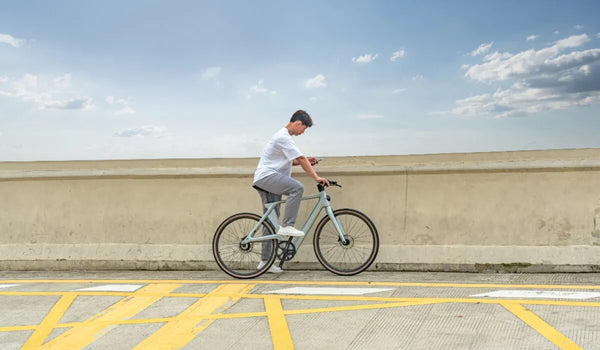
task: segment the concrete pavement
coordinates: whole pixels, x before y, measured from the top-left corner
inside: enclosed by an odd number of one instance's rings
[[[255,280],[234,280],[219,271],[188,271],[166,272],[139,271],[67,272],[5,272],[0,272],[0,349],[241,349],[572,349],[600,349],[600,274],[498,274],[367,272],[350,278],[336,276],[324,271],[287,271],[280,275],[267,275]]]

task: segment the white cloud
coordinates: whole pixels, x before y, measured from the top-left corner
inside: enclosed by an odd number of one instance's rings
[[[573,27],[577,30],[581,30],[585,27],[582,25],[578,25],[580,24],[576,25]]]
[[[488,52],[491,48],[494,42],[492,41],[493,42],[485,43],[484,43],[478,46],[478,48],[472,51],[470,55],[473,56],[477,56]]]
[[[352,60],[353,62],[358,63],[369,63],[375,60],[378,56],[377,52],[376,54],[365,54],[358,57],[353,57]]]
[[[212,80],[217,79],[220,74],[222,70],[222,68],[218,66],[212,66],[214,67],[210,67],[205,70],[202,75],[202,78],[206,80]]]
[[[599,38],[600,38],[600,32],[598,33],[597,33],[596,37]]]
[[[404,88],[398,88],[400,89],[395,89],[391,92],[394,94],[399,94],[404,92],[407,90]]]
[[[16,48],[23,46],[26,42],[27,41],[23,39],[19,39],[7,34],[0,34],[0,44],[2,43],[10,45]]]
[[[390,57],[390,61],[395,61],[399,59],[404,57],[405,55],[405,50],[398,50],[393,53],[391,59]]]
[[[534,35],[529,35],[526,39],[527,41],[531,41],[535,40],[540,36],[538,35],[532,34]]]
[[[141,127],[125,129],[114,134],[113,136],[116,137],[126,138],[131,137],[144,137],[161,138],[166,136],[165,131],[165,126],[146,125]]]
[[[420,81],[424,79],[424,76],[420,74],[413,76],[412,79],[414,81]]]
[[[385,117],[377,114],[360,114],[356,116],[357,119],[364,120],[382,119]]]
[[[119,98],[121,99],[116,98],[113,96],[108,96],[105,101],[111,106],[115,106],[119,109],[114,113],[117,115],[132,115],[137,113],[135,109],[131,106],[131,99],[129,96],[127,99]]]
[[[265,87],[264,86],[264,80],[260,79],[257,84],[253,85],[249,88],[250,92],[254,94],[262,94],[275,95],[277,92],[275,90],[271,90]]]
[[[320,74],[319,74],[314,77],[310,78],[306,81],[305,86],[307,88],[315,88],[326,87],[327,85],[326,79],[324,75]]]
[[[562,51],[568,48],[577,47],[590,40],[586,34],[581,34],[560,40],[552,46],[537,51],[532,49],[524,51],[514,55],[507,53],[500,53],[496,52],[485,57],[484,63],[471,66],[466,73],[465,76],[478,81],[488,82],[529,76],[533,74],[539,74],[556,72],[598,60],[600,53],[600,49],[592,49],[573,53],[556,57]]]
[[[496,52],[485,56],[482,63],[470,66],[464,76],[472,80],[490,84],[513,81],[508,88],[499,88],[493,93],[486,93],[462,99],[456,101],[456,107],[450,113],[461,116],[487,116],[499,117],[522,116],[545,111],[560,110],[580,106],[584,106],[600,102],[600,47],[581,51],[571,51],[575,48],[591,40],[585,33],[559,40],[551,46],[537,50],[530,49],[514,54]]]
[[[559,30],[555,30],[554,33],[556,35],[560,34],[560,31]]]
[[[22,78],[17,79],[4,78],[0,83],[6,86],[0,86],[0,96],[18,99],[24,101],[33,103],[40,109],[79,110],[85,110],[93,108],[93,98],[67,90],[71,85],[71,78],[69,74],[64,75],[52,78],[30,74],[25,74]]]

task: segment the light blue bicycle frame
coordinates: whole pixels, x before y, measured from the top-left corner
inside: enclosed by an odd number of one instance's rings
[[[305,236],[295,237],[292,242],[297,250],[300,246],[323,208],[325,208],[327,214],[337,231],[342,242],[346,241],[343,229],[335,217],[325,191],[323,190],[316,194],[302,197],[302,200],[306,200],[318,198],[319,199],[301,230],[305,232]],[[288,240],[287,236],[283,236],[278,234],[262,236],[262,224],[267,218],[277,232],[279,228],[279,219],[275,210],[277,205],[286,202],[286,200],[282,200],[280,201],[266,203],[265,206],[267,210],[252,230],[241,243],[245,244],[270,240],[284,241]],[[261,236],[255,237],[257,231],[260,231]]]

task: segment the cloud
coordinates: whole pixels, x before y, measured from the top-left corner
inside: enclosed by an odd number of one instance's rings
[[[108,96],[105,101],[111,106],[115,106],[119,108],[115,113],[117,115],[132,115],[137,113],[136,110],[131,107],[131,99],[129,96],[126,100],[122,98],[118,99],[113,96]]]
[[[124,130],[118,132],[113,135],[115,137],[127,138],[132,137],[144,137],[161,138],[166,136],[165,132],[165,127],[161,126],[149,125],[140,127],[124,129]]]
[[[213,80],[217,79],[220,74],[222,70],[222,68],[218,66],[214,66],[206,69],[202,74],[202,78],[206,80]]]
[[[420,74],[413,76],[412,79],[414,81],[420,81],[424,79],[424,76]]]
[[[399,59],[404,57],[405,55],[405,50],[398,50],[393,53],[391,59],[390,57],[390,61],[394,62],[395,61]]]
[[[352,60],[353,62],[358,63],[369,63],[375,60],[378,56],[377,52],[376,54],[368,54],[362,55],[358,57],[353,57]]]
[[[28,102],[32,102],[40,109],[79,110],[86,110],[93,108],[93,100],[91,97],[78,94],[66,89],[71,86],[71,76],[67,74],[53,78],[41,77],[31,74],[25,74],[22,78],[18,79],[3,78],[0,82],[0,96],[17,99]]]
[[[505,86],[509,83],[508,87],[497,87],[495,92],[481,94],[457,100],[455,108],[447,112],[461,116],[487,116],[499,117],[524,116],[545,111],[561,110],[579,106],[585,106],[600,102],[600,47],[579,51],[573,50],[591,40],[585,33],[568,37],[540,50],[529,49],[515,54],[495,52],[484,57],[482,63],[473,65],[468,68],[465,77],[473,81],[486,83],[492,85],[501,83]]]
[[[496,52],[485,57],[484,63],[471,66],[466,73],[465,76],[471,79],[479,81],[486,82],[511,79],[545,73],[549,74],[558,72],[598,60],[600,53],[600,49],[592,49],[584,51],[574,52],[569,54],[558,56],[558,54],[566,49],[577,47],[590,40],[586,34],[582,34],[560,40],[552,46],[537,51],[532,49],[524,51],[514,55],[507,53],[500,53]]]
[[[326,87],[327,85],[325,76],[321,74],[319,74],[314,77],[310,78],[306,81],[305,86],[307,88],[315,88]]]
[[[264,80],[260,79],[257,84],[253,85],[249,88],[250,92],[254,94],[262,94],[275,95],[277,92],[275,90],[271,90],[265,87],[264,86]]]
[[[394,94],[399,94],[404,92],[407,90],[404,88],[398,88],[400,89],[395,89],[391,92]]]
[[[356,116],[356,119],[363,120],[384,119],[383,118],[385,117],[377,114],[360,114]]]
[[[4,43],[12,46],[16,48],[23,46],[26,42],[27,41],[23,39],[19,39],[7,34],[0,34],[0,44]]]
[[[491,48],[494,42],[492,41],[493,42],[485,43],[484,43],[478,46],[478,48],[472,51],[470,55],[473,56],[477,56],[488,52]]]
[[[580,24],[576,25],[573,27],[577,30],[581,30],[585,27],[582,25],[578,25]]]
[[[538,35],[533,34],[535,35],[530,35],[525,39],[528,41],[532,41],[538,38],[540,36]]]

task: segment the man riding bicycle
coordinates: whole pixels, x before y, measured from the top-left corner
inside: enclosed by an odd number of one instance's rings
[[[317,159],[313,157],[308,158],[303,155],[296,145],[292,137],[302,135],[307,128],[312,126],[312,119],[306,111],[298,110],[292,116],[287,126],[275,133],[263,150],[260,160],[254,175],[253,185],[259,192],[263,206],[263,210],[266,210],[264,204],[269,202],[280,201],[283,194],[288,196],[282,224],[277,233],[286,236],[304,236],[303,232],[294,227],[304,189],[302,184],[291,177],[292,165],[298,165],[317,182],[329,186],[328,180],[318,176],[312,166],[318,163]],[[283,272],[278,266],[272,266],[269,272]],[[265,256],[269,256],[271,252],[263,251],[263,263],[267,262]],[[279,217],[279,206],[276,210]]]

